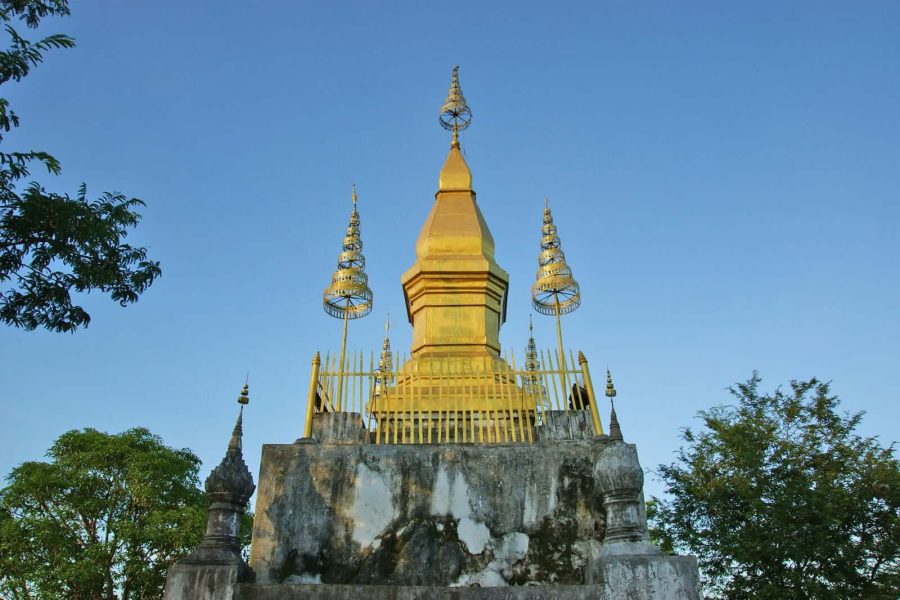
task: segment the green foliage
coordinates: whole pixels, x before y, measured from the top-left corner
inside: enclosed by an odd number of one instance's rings
[[[854,433],[863,415],[838,415],[839,400],[830,394],[828,384],[815,380],[791,382],[789,393],[779,388],[772,394],[760,394],[757,374],[748,381],[730,389],[738,405],[718,407],[699,413],[705,427],[700,431],[684,430],[676,462],[658,469],[667,486],[668,500],[653,499],[651,527],[657,540],[698,556],[707,588],[715,597],[768,599],[797,598],[835,599],[900,597],[900,467],[891,446],[884,448],[873,438],[864,438]]]
[[[73,304],[72,293],[85,293],[95,290],[106,294],[123,306],[134,302],[162,274],[158,263],[147,259],[146,249],[133,247],[124,243],[128,230],[136,226],[141,217],[134,209],[145,204],[138,199],[107,193],[91,203],[87,198],[84,183],[74,198],[49,192],[33,181],[20,194],[16,183],[30,175],[29,165],[33,162],[41,164],[52,174],[59,174],[61,166],[53,156],[44,151],[0,152],[0,283],[12,286],[0,291],[0,322],[30,330],[41,327],[60,332],[74,330],[88,325],[91,316],[80,306]],[[9,24],[15,17],[23,20],[28,27],[36,28],[44,17],[69,15],[68,0],[0,0],[0,17],[11,40],[10,47],[0,53],[0,85],[11,81],[18,82],[43,60],[44,53],[52,49],[74,47],[74,39],[62,34],[50,35],[34,43],[24,38]],[[10,108],[8,100],[0,97],[0,138],[20,123],[18,115]]]
[[[169,448],[147,430],[138,428],[112,435],[91,429],[68,431],[57,440],[46,454],[51,462],[25,462],[8,476],[8,486],[0,492],[0,596],[9,600],[40,599],[51,600],[142,599],[161,598],[167,567],[197,546],[205,531],[207,500],[198,486],[199,459],[190,451]],[[244,516],[243,544],[249,544],[249,515]]]

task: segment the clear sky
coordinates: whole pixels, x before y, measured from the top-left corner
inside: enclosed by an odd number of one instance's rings
[[[583,307],[563,320],[566,345],[586,353],[598,381],[605,364],[612,368],[619,392],[617,407],[626,439],[636,443],[645,469],[672,460],[680,428],[694,424],[696,411],[730,400],[725,388],[759,370],[766,389],[812,375],[831,381],[846,410],[868,412],[860,431],[894,442],[900,420],[895,380],[900,354],[900,160],[900,2],[452,2],[278,2],[75,1],[72,18],[50,21],[43,30],[75,36],[77,49],[55,51],[21,83],[2,86],[23,123],[3,147],[50,150],[64,165],[61,177],[34,174],[50,190],[73,193],[83,180],[93,195],[116,190],[145,200],[144,219],[129,241],[149,247],[164,275],[136,304],[125,309],[95,294],[85,299],[93,323],[75,335],[0,329],[0,474],[42,454],[59,433],[88,426],[112,432],[144,425],[173,446],[192,448],[204,461],[202,477],[222,458],[246,372],[250,371],[251,403],[245,415],[245,456],[256,477],[262,443],[290,443],[301,433],[312,354],[340,346],[340,323],[321,310],[321,293],[331,277],[350,208],[350,184],[358,184],[363,241],[376,306],[371,316],[350,325],[350,348],[379,349],[385,312],[394,316],[393,346],[409,349],[399,277],[413,262],[415,239],[430,208],[450,139],[436,120],[455,63],[475,120],[461,138],[482,210],[495,238],[497,260],[510,274],[508,317],[500,341],[521,355],[526,339],[544,196],[549,196],[567,257],[583,290]],[[535,316],[535,336],[542,347],[553,347],[553,319]],[[649,474],[648,493],[662,489]]]

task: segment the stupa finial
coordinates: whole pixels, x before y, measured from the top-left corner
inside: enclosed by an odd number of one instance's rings
[[[454,66],[448,95],[440,110],[439,120],[442,127],[453,132],[451,147],[459,148],[458,136],[458,132],[465,129],[471,124],[472,118],[472,113],[464,97],[459,84],[458,73],[459,66]]]

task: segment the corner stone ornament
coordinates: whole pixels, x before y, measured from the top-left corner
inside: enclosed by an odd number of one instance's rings
[[[231,600],[233,587],[237,582],[253,580],[253,573],[241,556],[240,539],[240,523],[248,502],[256,487],[242,454],[242,423],[243,407],[249,400],[249,387],[245,384],[238,399],[241,407],[225,456],[218,466],[212,470],[205,482],[205,488],[209,501],[207,530],[202,541],[190,555],[175,564],[168,573],[164,597],[168,600]]]

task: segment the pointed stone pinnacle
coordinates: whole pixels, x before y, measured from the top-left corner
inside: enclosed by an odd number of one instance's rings
[[[611,397],[610,401],[612,406],[610,422],[610,429],[609,438],[612,440],[623,441],[623,437],[622,433],[615,409],[614,402]]]
[[[230,439],[227,452],[230,453],[235,452],[242,453],[242,421],[243,405],[241,405],[238,417]]]
[[[256,488],[253,479],[243,459],[242,452],[242,421],[243,405],[242,405],[224,457],[220,464],[211,472],[205,483],[205,489],[211,500],[222,500],[245,505]]]

